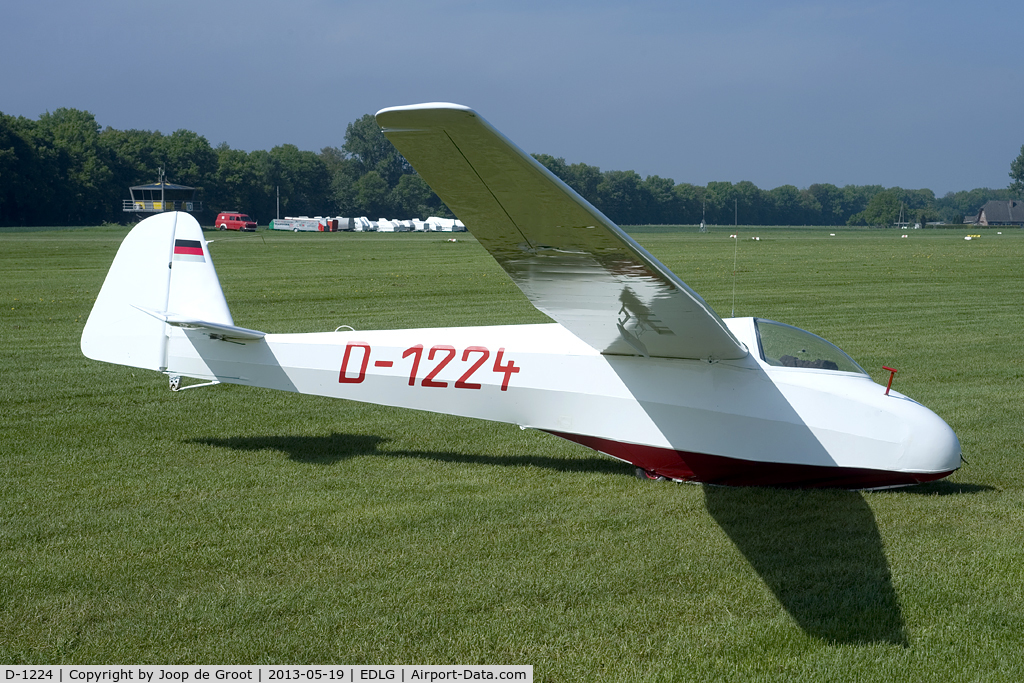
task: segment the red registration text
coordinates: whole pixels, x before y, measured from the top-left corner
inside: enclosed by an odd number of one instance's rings
[[[400,359],[409,363],[408,386],[416,386],[418,380],[421,387],[432,388],[449,388],[449,381],[439,379],[439,375],[452,363],[461,376],[450,385],[459,389],[481,389],[483,383],[471,381],[476,374],[484,368],[491,356],[490,350],[481,346],[471,346],[464,349],[460,355],[456,348],[450,345],[436,345],[425,351],[421,343],[404,350]],[[372,353],[372,347],[364,342],[349,342],[345,348],[339,375],[339,384],[357,384],[364,381]],[[512,375],[521,372],[512,360],[504,360],[505,348],[499,348],[488,371],[502,375],[501,390],[506,392]],[[392,368],[396,361],[390,360],[374,360],[374,367]],[[427,369],[426,374],[420,379],[421,364]]]

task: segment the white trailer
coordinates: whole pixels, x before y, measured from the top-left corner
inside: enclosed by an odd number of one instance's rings
[[[466,231],[465,225],[459,220],[431,216],[426,221],[432,226],[431,230],[435,231],[450,232],[462,232]]]
[[[353,231],[360,232],[368,232],[377,230],[375,224],[363,215],[362,217],[357,217],[352,219]]]
[[[321,224],[319,220],[306,217],[301,217],[297,218],[291,217],[287,217],[283,219],[273,219],[270,224],[270,229],[279,230],[289,230],[294,232],[307,231],[311,231],[315,232],[321,230]]]

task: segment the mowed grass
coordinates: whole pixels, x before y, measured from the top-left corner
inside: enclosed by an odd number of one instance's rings
[[[637,481],[630,467],[553,437],[505,425],[226,385],[172,394],[160,374],[88,361],[78,349],[82,327],[125,229],[0,233],[0,407],[0,661],[7,663],[532,663],[538,680],[1020,680],[1024,675],[1024,505],[1021,460],[1023,233],[1012,229],[964,242],[965,229],[911,232],[740,228],[738,245],[724,232],[637,233],[637,239],[727,317],[733,307],[733,257],[736,250],[735,314],[773,318],[814,331],[842,346],[881,382],[883,365],[900,368],[894,386],[932,408],[958,432],[968,464],[946,482],[891,492],[799,491],[718,488]],[[237,325],[276,332],[543,322],[539,315],[471,236],[320,234],[207,235]]]

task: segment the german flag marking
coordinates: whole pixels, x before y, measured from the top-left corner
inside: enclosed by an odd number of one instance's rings
[[[173,257],[173,261],[182,261],[205,262],[205,258],[202,245],[200,241],[194,240],[176,239],[174,244]]]

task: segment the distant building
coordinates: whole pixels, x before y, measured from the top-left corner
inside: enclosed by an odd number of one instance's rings
[[[131,200],[123,200],[123,211],[134,213],[138,215],[170,211],[198,212],[202,210],[202,203],[195,200],[196,188],[170,183],[161,175],[160,180],[156,183],[146,185],[134,186],[130,188]]]
[[[979,225],[992,226],[1002,226],[1013,225],[1024,228],[1024,202],[1017,200],[1002,201],[994,200],[986,203],[980,210],[974,222]]]

